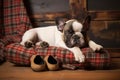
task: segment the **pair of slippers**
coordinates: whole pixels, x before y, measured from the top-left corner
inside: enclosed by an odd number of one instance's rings
[[[32,70],[37,72],[47,70],[47,69],[51,71],[54,71],[59,69],[59,63],[58,62],[53,56],[49,55],[45,56],[44,60],[40,55],[32,55],[30,59],[31,65]]]

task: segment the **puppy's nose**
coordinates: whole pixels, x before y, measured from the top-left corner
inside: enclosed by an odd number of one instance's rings
[[[80,39],[80,36],[76,35],[73,36],[73,37],[75,40]]]

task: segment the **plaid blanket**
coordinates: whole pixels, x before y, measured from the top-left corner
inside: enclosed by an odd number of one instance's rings
[[[32,28],[31,24],[27,15],[26,10],[23,3],[23,0],[0,0],[0,62],[3,62],[5,58],[4,50],[5,46],[11,43],[18,42],[20,42],[22,36],[25,31],[31,28]]]
[[[76,62],[74,56],[72,52],[66,49],[59,47],[51,46],[47,48],[44,48],[44,49],[38,46],[36,46],[32,48],[27,48],[23,46],[18,43],[14,43],[9,45],[6,47],[7,55],[6,53],[7,60],[15,64],[22,65],[30,65],[30,57],[34,54],[40,55],[40,56],[44,58],[45,56],[49,54],[50,55],[54,56],[58,61],[64,64],[71,64],[76,66],[80,68],[85,68],[89,69],[87,68],[101,69],[105,69],[109,67],[110,58],[108,53],[109,52],[105,51],[102,53],[96,53],[91,50],[93,49],[87,48],[83,48],[82,51],[85,56],[85,62],[83,63]]]

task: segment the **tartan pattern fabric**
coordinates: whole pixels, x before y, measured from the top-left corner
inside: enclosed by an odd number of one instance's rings
[[[25,31],[31,28],[32,28],[31,24],[27,15],[26,9],[25,9],[24,5],[23,0],[0,0],[0,62],[3,61],[4,57],[5,57],[4,54],[5,54],[4,51],[5,46],[11,43],[18,42],[20,42],[22,36]]]
[[[110,58],[108,52],[102,53],[97,53],[93,52],[90,48],[83,48],[82,51],[85,56],[85,63],[79,63],[75,61],[74,56],[72,52],[66,49],[59,47],[50,46],[50,47],[44,49],[38,46],[36,46],[32,48],[26,48],[24,47],[18,43],[14,43],[14,44],[9,45],[6,47],[7,55],[6,53],[7,60],[15,64],[24,65],[30,65],[30,57],[34,54],[39,55],[44,58],[47,55],[51,55],[55,57],[58,61],[63,63],[64,64],[71,64],[77,66],[81,68],[89,68],[100,69],[104,69],[108,67],[109,67]]]
[[[89,48],[84,48],[83,51],[83,53],[85,53],[86,61],[85,59],[86,62],[85,67],[88,68],[101,69],[108,69],[110,65],[110,56],[107,50],[104,50],[104,51],[100,53],[101,52],[95,52],[91,50],[93,49],[85,50]],[[84,52],[84,51],[85,51],[86,52]]]
[[[0,62],[1,64],[4,60],[5,56],[3,53],[4,53],[4,44],[3,41],[2,43],[0,39]]]
[[[4,7],[4,21],[5,31],[5,35],[13,35],[13,36],[17,34],[18,35],[22,36],[24,32],[30,28],[31,26],[29,19],[27,15],[26,10],[23,3],[23,0],[4,0],[3,5],[4,5],[3,9]]]

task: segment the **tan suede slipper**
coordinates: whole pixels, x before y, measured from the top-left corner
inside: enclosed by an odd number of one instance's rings
[[[59,64],[57,60],[52,56],[51,55],[47,55],[44,59],[47,65],[47,66],[50,71],[54,71],[59,69]]]
[[[46,69],[46,64],[44,60],[42,59],[40,55],[32,55],[30,59],[32,71],[33,70],[37,72],[42,71]]]

